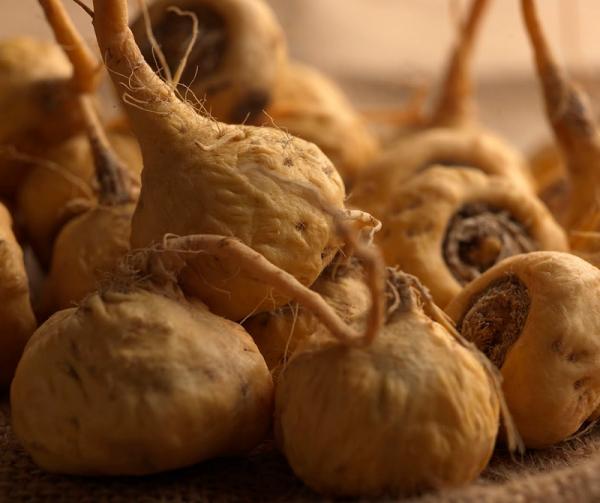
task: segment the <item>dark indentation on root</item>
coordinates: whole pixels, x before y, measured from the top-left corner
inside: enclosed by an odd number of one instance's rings
[[[267,107],[270,101],[270,95],[267,91],[259,90],[254,90],[247,93],[232,111],[231,122],[236,123],[255,123],[258,118]]]
[[[293,161],[290,157],[286,157],[283,162],[284,166],[288,167],[292,167],[293,165]]]
[[[484,203],[472,203],[464,206],[453,216],[447,228],[443,248],[443,253],[445,261],[455,278],[462,284],[468,283],[497,263],[510,256],[536,250],[536,244],[521,223],[514,219],[508,211],[494,208]]]
[[[80,423],[78,418],[74,416],[72,416],[68,421],[73,427],[74,429],[79,430],[80,428]]]
[[[519,337],[526,322],[530,306],[530,299],[528,289],[517,276],[511,274],[503,277],[493,282],[473,299],[471,305],[457,327],[461,334],[476,345],[497,367],[501,368],[504,363],[507,353]]]
[[[80,353],[79,348],[77,344],[74,340],[71,340],[70,343],[70,348],[72,356],[77,360],[81,359],[80,358]]]
[[[198,22],[198,36],[188,59],[188,63],[181,77],[181,84],[190,85],[195,80],[200,81],[214,74],[223,62],[228,46],[228,40],[226,22],[222,15],[210,8],[200,5],[187,5],[184,10],[193,12],[197,16]],[[173,73],[177,68],[184,55],[189,43],[192,32],[192,20],[187,16],[182,16],[166,10],[168,2],[160,14],[152,13],[152,30],[165,56],[167,63]],[[155,71],[159,70],[158,64],[146,35],[143,19],[139,18],[134,25],[133,33],[146,61]]]
[[[80,376],[74,367],[74,366],[69,363],[65,363],[65,370],[67,375],[71,378],[77,382],[81,384],[82,381]]]
[[[306,223],[301,221],[302,222],[297,222],[295,226],[296,230],[302,232],[306,230],[307,225]]]

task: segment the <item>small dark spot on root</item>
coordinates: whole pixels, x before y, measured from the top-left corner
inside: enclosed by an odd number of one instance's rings
[[[563,343],[563,339],[560,337],[556,339],[551,343],[551,350],[554,352],[562,355],[564,351],[563,348],[564,344]]]
[[[286,157],[283,162],[284,166],[288,167],[292,167],[294,163],[293,164],[293,160],[289,157]]]
[[[76,381],[80,384],[82,383],[81,377],[80,376],[72,364],[68,363],[66,363],[64,367],[64,369],[67,375],[71,378]]]
[[[296,230],[300,231],[301,232],[305,231],[307,227],[307,225],[306,223],[301,221],[302,222],[297,222],[295,226]]]

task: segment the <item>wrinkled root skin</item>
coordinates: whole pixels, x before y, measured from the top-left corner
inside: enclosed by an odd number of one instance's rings
[[[600,301],[597,295],[589,294],[600,290],[600,270],[580,258],[568,253],[540,251],[510,257],[490,269],[465,287],[461,293],[447,306],[446,311],[457,324],[463,336],[472,341],[499,366],[503,379],[502,386],[508,407],[525,445],[530,448],[544,448],[564,440],[598,417],[600,410],[600,344],[596,335],[600,332]]]
[[[399,289],[392,299],[387,324],[369,347],[351,348],[339,343],[316,338],[296,353],[281,373],[276,391],[275,432],[277,441],[297,476],[316,491],[333,496],[368,497],[387,494],[410,495],[424,490],[460,486],[476,478],[487,464],[493,450],[499,423],[499,405],[497,393],[481,363],[472,351],[459,344],[446,330],[426,316],[409,285],[394,284]]]
[[[236,454],[250,450],[263,440],[270,426],[273,406],[273,383],[265,363],[252,339],[241,326],[212,314],[200,303],[189,304],[182,298],[174,299],[130,285],[126,289],[122,284],[118,291],[110,289],[89,296],[79,307],[58,312],[35,332],[19,364],[11,389],[12,424],[17,437],[39,466],[50,472],[83,475],[145,475],[187,466],[215,457]]]

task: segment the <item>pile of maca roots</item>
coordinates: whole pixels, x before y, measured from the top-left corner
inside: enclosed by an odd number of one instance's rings
[[[92,19],[99,50],[87,47],[58,0],[38,0],[58,43],[21,38],[0,41],[0,187],[6,206],[0,206],[0,387],[10,390],[12,426],[20,442],[38,465],[49,472],[92,476],[147,475],[250,451],[272,436],[295,474],[316,492],[336,496],[406,495],[468,484],[482,473],[496,448],[512,451],[545,448],[583,432],[600,416],[600,238],[600,134],[586,99],[555,63],[537,18],[534,0],[520,1],[555,145],[533,163],[476,121],[469,68],[476,34],[490,0],[472,0],[435,101],[428,113],[413,103],[382,118],[387,128],[373,126],[325,76],[288,58],[283,31],[264,0],[159,0],[144,8],[129,28],[127,0],[95,0],[84,8]],[[106,123],[96,91],[103,74],[110,75],[125,117]],[[24,266],[24,248],[46,273],[39,289]]]

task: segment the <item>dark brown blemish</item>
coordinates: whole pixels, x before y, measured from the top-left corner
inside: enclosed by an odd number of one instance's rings
[[[307,227],[307,225],[306,223],[301,221],[302,222],[297,222],[295,226],[296,230],[300,231],[301,232],[305,231]]]
[[[293,165],[293,161],[290,157],[286,157],[283,162],[284,166],[288,167],[292,167]]]
[[[79,349],[75,341],[71,339],[70,343],[70,347],[71,353],[75,359],[79,360],[80,358],[80,354]]]
[[[503,365],[508,351],[521,335],[528,316],[530,305],[530,299],[527,287],[516,275],[510,274],[504,276],[489,284],[486,288],[473,298],[470,306],[456,327],[464,337],[472,342],[500,369]]]
[[[560,355],[562,355],[564,351],[563,348],[564,344],[562,338],[559,337],[552,342],[550,347],[552,351],[559,354]]]
[[[496,208],[484,203],[471,203],[464,206],[453,216],[448,225],[442,249],[445,261],[456,280],[463,285],[471,281],[500,261],[511,256],[536,250],[536,244],[523,225],[519,222],[506,210]]]
[[[65,363],[64,369],[67,375],[71,378],[76,381],[80,384],[82,383],[81,377],[80,376],[72,364],[68,363]]]
[[[68,422],[77,430],[81,429],[80,428],[80,423],[78,418],[74,416],[73,416],[69,418]]]

